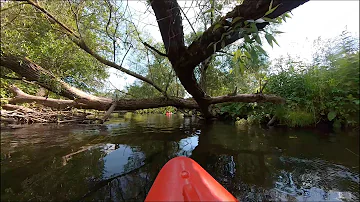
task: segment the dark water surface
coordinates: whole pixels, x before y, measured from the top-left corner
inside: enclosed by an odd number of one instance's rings
[[[172,157],[184,155],[190,157],[196,161],[237,198],[243,201],[281,200],[292,201],[359,201],[359,133],[351,133],[327,134],[320,131],[279,129],[241,128],[229,123],[217,122],[207,126],[193,118],[184,118],[180,116],[150,115],[128,115],[115,119],[103,126],[76,125],[44,126],[35,125],[15,130],[1,131],[1,201],[119,201],[144,200],[159,170]]]

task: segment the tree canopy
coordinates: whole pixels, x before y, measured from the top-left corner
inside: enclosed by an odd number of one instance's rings
[[[176,0],[156,0],[143,2],[147,7],[146,14],[156,16],[156,21],[151,25],[159,28],[163,43],[156,42],[146,30],[141,30],[141,23],[127,1],[79,1],[75,0],[47,1],[26,0],[2,2],[1,21],[1,81],[3,85],[15,84],[28,93],[33,94],[37,91],[39,85],[65,98],[75,100],[70,106],[85,107],[106,110],[113,102],[120,109],[137,109],[168,106],[199,109],[204,117],[209,118],[213,117],[212,104],[226,102],[267,102],[282,103],[283,98],[272,95],[262,94],[261,79],[265,78],[262,72],[267,65],[267,54],[262,47],[262,43],[277,44],[275,36],[281,32],[276,30],[276,24],[285,22],[290,16],[288,12],[306,2],[306,0],[293,1],[273,0],[215,1],[192,1],[190,6],[180,6]],[[114,68],[129,76],[135,77],[137,81],[125,90],[104,91],[104,84],[109,75],[108,68]],[[259,94],[237,94],[240,93],[249,93],[251,89],[256,89],[260,80]],[[10,92],[2,90],[1,97],[8,97]],[[252,76],[243,78],[244,71]],[[44,100],[42,104],[50,104],[50,100]],[[193,98],[185,99],[186,92]],[[194,14],[193,18],[188,17],[190,11]],[[124,106],[132,103],[132,107]],[[27,84],[33,82],[32,87]]]

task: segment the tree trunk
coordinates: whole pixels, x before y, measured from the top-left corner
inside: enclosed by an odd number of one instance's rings
[[[201,63],[200,72],[200,83],[199,83],[201,87],[205,94],[207,93],[207,77],[206,72],[208,68],[211,61],[211,58],[213,57],[211,57],[209,58],[203,62]]]
[[[184,87],[193,97],[198,103],[203,114],[207,118],[211,118],[212,114],[208,109],[212,99],[206,95],[204,91],[197,82],[194,73],[195,67],[225,46],[217,42],[221,41],[222,36],[235,26],[235,24],[229,24],[228,19],[242,18],[236,24],[240,23],[241,28],[245,26],[243,22],[247,20],[255,20],[263,17],[268,10],[271,2],[273,7],[279,6],[274,11],[265,16],[272,19],[281,15],[286,12],[291,10],[308,1],[308,0],[297,0],[292,1],[280,0],[248,0],[237,6],[231,11],[224,16],[217,22],[213,24],[196,40],[187,48],[183,44],[183,33],[181,21],[181,17],[176,0],[152,0],[151,5],[155,13],[164,44],[171,63],[179,79]],[[223,39],[222,43],[226,46],[243,37],[244,36],[235,31],[230,36]],[[260,30],[270,23],[256,23],[257,28]],[[214,32],[214,27],[219,24],[223,26]],[[218,43],[214,49],[214,43]]]
[[[160,98],[138,99],[123,99],[115,101],[111,99],[107,98],[103,98],[100,100],[94,100],[90,101],[82,99],[69,100],[57,99],[36,96],[30,95],[25,93],[15,86],[11,86],[11,90],[15,95],[15,97],[8,99],[9,103],[14,104],[27,103],[31,103],[33,102],[59,110],[71,107],[83,109],[92,109],[104,111],[110,108],[113,102],[117,104],[114,110],[133,110],[153,108],[172,106],[179,108],[199,109],[199,107],[196,102],[192,99],[172,98],[158,97]]]
[[[71,107],[83,109],[92,109],[106,111],[114,104],[111,110],[133,110],[171,106],[179,108],[203,110],[208,111],[203,109],[203,107],[209,107],[209,105],[225,102],[264,102],[283,103],[284,99],[280,97],[272,95],[252,94],[246,94],[231,96],[206,97],[206,105],[199,105],[197,101],[191,98],[186,99],[175,97],[163,97],[144,99],[127,99],[113,100],[109,98],[94,96],[77,89],[58,79],[49,72],[31,61],[29,59],[3,54],[0,59],[1,65],[12,70],[21,76],[29,80],[34,81],[38,84],[47,89],[70,99],[69,100],[61,99],[54,99],[45,97],[29,95],[25,93],[15,86],[11,86],[10,90],[15,94],[15,97],[8,99],[9,103],[13,104],[24,103],[29,103],[33,102],[59,110]],[[56,83],[58,86],[49,85]],[[46,82],[41,78],[47,78]]]

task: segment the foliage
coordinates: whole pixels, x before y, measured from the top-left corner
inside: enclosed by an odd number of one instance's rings
[[[107,68],[95,59],[79,49],[64,33],[59,32],[57,26],[52,24],[31,6],[25,4],[21,5],[16,2],[8,2],[2,5],[1,19],[2,23],[1,28],[1,51],[17,55],[26,56],[41,66],[51,71],[54,75],[73,86],[88,92],[97,92],[103,85],[101,81],[108,77]],[[72,17],[69,6],[62,6],[62,13],[56,12],[57,17],[61,20],[75,26]],[[10,80],[1,79],[4,88],[11,84],[15,84],[26,92],[29,85]],[[46,2],[46,6],[50,11],[58,9],[59,4],[54,2]],[[91,37],[83,33],[89,41],[88,44],[92,44],[101,41],[98,37]],[[1,75],[16,77],[11,71],[1,71]],[[94,16],[90,15],[81,19],[88,24]],[[2,96],[8,96],[8,91],[2,90]],[[38,88],[34,85],[32,91],[36,92]],[[90,9],[91,5],[86,6]]]
[[[164,107],[148,109],[136,110],[136,113],[141,114],[165,114],[167,112],[176,113],[177,111],[177,109],[176,108],[171,106],[166,106],[168,107]]]
[[[305,68],[300,69],[293,65],[288,70],[283,70],[278,74],[271,76],[267,88],[267,92],[276,94],[282,96],[287,99],[287,103],[284,107],[289,112],[284,114],[283,118],[292,122],[288,125],[314,125],[321,121],[331,121],[337,124],[356,126],[359,122],[359,52],[354,45],[350,47],[347,44],[356,44],[356,40],[349,37],[343,33],[340,38],[334,39],[333,44],[321,56],[318,52],[314,59],[314,63]],[[319,60],[320,57],[324,59]]]
[[[146,77],[151,79],[155,83],[159,85],[162,89],[166,90],[168,96],[184,97],[185,93],[185,89],[180,83],[175,75],[175,73],[172,68],[170,62],[165,58],[158,55],[156,53],[148,52],[142,57],[146,57],[149,59],[149,63],[145,65]],[[143,82],[135,82],[135,83],[127,87],[127,91],[129,95],[134,98],[149,98],[162,96],[160,92],[155,89],[151,86]],[[162,48],[160,44],[156,44],[155,47],[159,50],[165,52],[163,48]]]
[[[269,121],[271,115],[276,115],[280,123],[293,127],[314,126],[321,121],[332,122],[335,126],[339,127],[339,125],[348,126],[357,126],[359,122],[359,50],[356,49],[358,42],[356,39],[349,37],[345,31],[342,35],[332,40],[330,44],[323,44],[325,41],[317,41],[321,46],[323,53],[314,53],[314,62],[309,64],[289,58],[280,58],[276,64],[270,69],[273,73],[268,75],[268,83],[264,91],[265,93],[274,94],[281,96],[287,100],[286,104],[281,106],[276,106],[268,104],[255,105],[253,104],[240,104],[236,103],[220,105],[222,113],[228,112],[233,117],[248,117],[252,116],[260,122],[264,122]]]

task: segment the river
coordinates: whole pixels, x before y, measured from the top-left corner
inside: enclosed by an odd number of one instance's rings
[[[1,130],[1,201],[119,201],[144,200],[157,174],[163,165],[170,159],[177,156],[188,156],[196,161],[230,192],[241,201],[257,201],[272,200],[295,201],[359,201],[359,136],[358,132],[327,133],[315,130],[266,128],[254,127],[240,127],[231,123],[217,122],[206,124],[193,117],[154,115],[143,115],[127,114],[112,119],[104,125],[34,125],[14,130]]]

